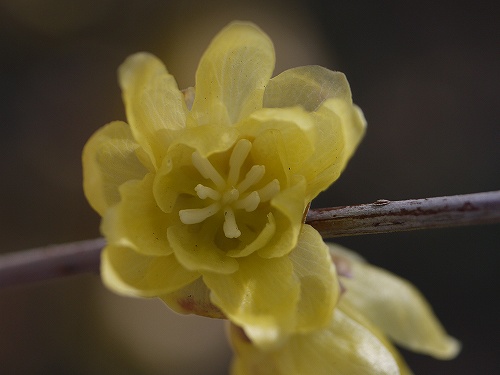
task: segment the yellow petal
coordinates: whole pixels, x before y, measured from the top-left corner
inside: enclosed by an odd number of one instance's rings
[[[270,108],[262,109],[251,114],[249,118],[243,121],[237,126],[243,133],[253,137],[264,137],[272,130],[278,132],[285,146],[280,150],[281,154],[279,159],[286,160],[286,166],[290,168],[290,174],[297,174],[304,161],[309,159],[314,152],[317,140],[317,133],[314,128],[315,124],[312,117],[309,113],[299,107],[282,109]],[[270,142],[277,142],[268,136]],[[272,147],[271,144],[266,147]]]
[[[239,259],[239,269],[231,275],[225,275],[210,273],[204,273],[204,281],[212,292],[212,300],[226,315],[230,320],[243,327],[247,335],[259,346],[267,346],[272,345],[283,338],[283,334],[290,333],[295,324],[296,306],[299,298],[300,288],[299,282],[294,273],[292,262],[287,257],[264,259],[255,254]]]
[[[273,108],[278,108],[291,107],[299,105],[309,112],[316,111],[321,104],[327,99],[332,98],[339,98],[349,103],[352,103],[350,87],[344,73],[332,71],[320,66],[312,65],[293,68],[285,71],[270,80],[265,90],[263,103],[264,107]]]
[[[376,374],[397,375],[401,374],[397,363],[391,353],[378,338],[362,325],[351,318],[339,309],[335,309],[330,325],[326,328],[313,331],[306,334],[296,334],[290,337],[282,346],[268,350],[262,349],[248,341],[238,328],[232,325],[230,329],[230,337],[236,353],[236,357],[232,365],[233,374],[244,375],[300,375],[304,374],[325,375],[369,375]]]
[[[214,237],[216,230],[209,225],[212,223],[201,223],[203,224],[190,226],[182,224],[175,225],[170,227],[167,232],[169,242],[173,249],[178,259],[187,269],[201,271],[199,272],[208,271],[224,274],[233,273],[238,269],[238,262],[234,259],[226,255],[214,242]]]
[[[262,98],[265,86],[271,77],[275,61],[274,50],[271,40],[257,27],[251,23],[233,22],[222,30],[213,40],[201,59],[196,75],[196,94],[191,113],[195,123],[202,125],[207,124],[230,125],[235,123],[257,109],[262,107]]]
[[[159,297],[171,308],[171,309],[181,314],[193,314],[206,317],[213,318],[225,319],[225,317],[221,310],[212,303],[210,299],[210,291],[200,277],[192,283],[171,293]]]
[[[313,329],[321,328],[329,324],[333,310],[338,300],[340,293],[339,283],[337,279],[336,272],[331,260],[329,250],[323,241],[319,233],[309,225],[303,225],[297,245],[289,254],[289,259],[292,261],[295,275],[299,278],[300,284],[300,299],[297,308],[297,332],[306,332]]]
[[[162,211],[158,207],[155,201],[152,190],[154,174],[148,174],[142,181],[134,180],[120,186],[121,202],[108,211],[104,217],[101,226],[101,230],[110,244],[126,246],[144,255],[167,255],[172,253],[172,249],[169,245],[167,238],[167,230],[171,222],[168,216]]]
[[[185,128],[187,109],[183,94],[179,90],[173,76],[169,74],[161,61],[151,54],[145,53],[137,53],[127,58],[119,69],[119,80],[123,95],[128,120],[135,138],[151,158],[152,164],[158,167],[166,147],[163,130],[176,130]]]
[[[344,100],[335,98],[324,102],[318,111],[325,116],[331,116],[332,113],[338,116],[342,128],[342,132],[344,140],[344,147],[341,160],[339,162],[343,163],[343,168],[352,156],[364,135],[366,130],[366,120],[360,108]]]
[[[117,293],[130,296],[151,297],[161,295],[172,292],[194,281],[199,277],[198,273],[188,271],[181,266],[173,255],[157,257],[141,255],[127,247],[122,246],[108,245],[103,251],[101,257],[101,276],[103,281],[106,286]]]
[[[457,355],[460,349],[460,345],[457,340],[447,335],[444,329],[434,314],[431,307],[418,290],[407,281],[396,276],[389,272],[366,263],[352,261],[351,267],[352,278],[342,280],[347,290],[343,297],[350,304],[398,344],[408,349],[430,355],[440,359],[450,359]],[[336,246],[331,244],[330,248],[335,252]]]
[[[362,314],[352,306],[349,303],[345,298],[341,298],[336,308],[337,308],[345,314],[351,319],[362,326],[380,341],[380,342],[390,353],[396,362],[401,375],[412,375],[413,373],[408,366],[402,356],[381,330],[371,322]]]
[[[288,253],[296,246],[302,224],[302,216],[306,204],[303,199],[306,186],[305,179],[301,176],[295,176],[297,177],[293,182],[292,186],[276,195],[271,201],[272,211],[274,219],[276,223],[276,229],[275,234],[264,248],[257,251],[260,257],[267,258],[280,257]]]
[[[120,198],[118,187],[128,180],[142,179],[148,171],[141,163],[137,157],[136,152],[139,146],[134,140],[129,127],[126,123],[116,121],[109,124],[97,130],[87,142],[83,150],[82,160],[83,166],[83,185],[85,196],[93,208],[102,216],[107,209],[119,202]]]

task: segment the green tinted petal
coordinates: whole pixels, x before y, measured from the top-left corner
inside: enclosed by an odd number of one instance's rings
[[[185,270],[177,261],[173,255],[157,257],[141,255],[127,247],[123,246],[107,245],[103,251],[101,257],[101,276],[103,281],[106,286],[117,293],[132,296],[151,297],[165,294],[176,290],[190,283],[200,276],[198,273]]]
[[[235,374],[262,375],[300,375],[304,374],[325,375],[397,375],[401,374],[396,361],[390,352],[380,340],[367,329],[340,310],[336,308],[328,328],[316,330],[306,334],[296,334],[292,336],[279,348],[268,350],[263,350],[249,342],[237,327],[231,326],[230,337],[236,353],[236,358],[232,368]]]
[[[303,225],[297,245],[289,254],[289,259],[293,262],[294,272],[300,280],[300,299],[297,310],[298,311],[297,330],[300,332],[305,332],[312,329],[317,329],[328,325],[332,315],[333,310],[338,300],[340,293],[339,283],[336,275],[335,268],[331,260],[328,248],[323,241],[319,233],[309,225]]]
[[[272,74],[275,59],[273,46],[271,40],[257,27],[251,23],[233,22],[221,31],[213,40],[201,59],[196,75],[196,94],[191,113],[195,123],[200,125],[209,124],[228,125],[236,123],[254,110],[262,107],[262,98],[265,86]]]
[[[339,98],[352,104],[350,87],[344,74],[340,72],[335,72],[322,67],[313,65],[293,68],[285,71],[277,76],[272,78],[266,87],[264,95],[264,107],[273,108],[278,108],[291,107],[299,105],[306,110],[311,112],[316,110],[326,99],[333,98]]]
[[[107,209],[119,202],[120,198],[118,187],[128,180],[142,179],[147,171],[136,156],[136,152],[139,146],[135,141],[127,124],[119,121],[108,124],[96,131],[87,142],[83,150],[82,160],[83,166],[83,186],[85,195],[92,207],[102,216]]]
[[[168,147],[162,134],[159,130],[173,130],[185,128],[187,109],[183,95],[179,90],[173,76],[169,74],[161,61],[151,54],[145,53],[137,53],[127,58],[119,69],[119,80],[123,95],[128,120],[135,138],[138,142],[150,156],[154,165],[158,166],[161,159],[163,150]]]
[[[218,248],[214,242],[215,229],[211,228],[208,222],[200,225],[195,225],[188,225],[180,224],[172,226],[168,229],[168,239],[178,259],[187,269],[199,271],[210,271],[215,273],[226,274],[235,272],[238,268],[238,261],[226,255],[223,251]]]
[[[173,252],[167,240],[167,230],[171,221],[167,215],[159,209],[154,198],[152,189],[154,174],[149,174],[141,181],[136,180],[128,182],[120,187],[121,202],[108,211],[104,217],[101,226],[101,230],[107,239],[108,243],[130,247],[139,253],[146,255],[167,255]]]
[[[449,359],[457,355],[460,349],[460,345],[457,340],[447,335],[444,329],[434,314],[431,307],[418,290],[407,281],[396,276],[389,272],[366,263],[352,262],[351,267],[353,277],[342,281],[347,290],[343,298],[398,344],[411,350],[431,355],[440,359]]]
[[[225,275],[210,273],[204,273],[204,281],[212,292],[212,300],[228,317],[232,321],[243,327],[247,335],[259,346],[266,346],[273,345],[294,328],[297,302],[299,298],[300,288],[299,282],[294,273],[292,262],[287,257],[264,259],[255,254],[239,259],[239,269],[231,275]]]
[[[206,317],[224,319],[225,317],[218,307],[213,304],[210,299],[210,292],[201,277],[192,283],[171,293],[159,297],[171,308],[171,309],[181,314],[193,314]]]

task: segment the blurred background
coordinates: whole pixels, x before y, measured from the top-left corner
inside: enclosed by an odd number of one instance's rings
[[[313,207],[368,203],[380,199],[396,200],[489,191],[500,189],[499,14],[497,2],[484,0],[474,2],[289,0],[215,1],[202,3],[197,1],[53,0],[0,0],[0,252],[4,253],[51,244],[99,237],[99,218],[86,203],[81,188],[81,149],[94,130],[113,120],[126,120],[116,79],[116,69],[126,56],[137,51],[151,51],[163,60],[182,88],[193,85],[197,62],[213,35],[233,19],[252,20],[272,37],[277,51],[276,75],[287,68],[314,63],[347,73],[355,102],[362,108],[369,123],[367,135],[342,177],[313,203]],[[222,322],[176,315],[158,301],[121,298],[104,289],[97,275],[84,275],[0,290],[0,369],[4,374],[226,374],[231,357]],[[402,351],[416,374],[500,374],[499,283],[500,226],[492,225],[339,239],[339,243],[357,251],[372,262],[412,281],[427,296],[449,333],[463,342],[463,351],[457,359],[443,362]]]

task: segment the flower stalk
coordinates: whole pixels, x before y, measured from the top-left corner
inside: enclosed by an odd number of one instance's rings
[[[311,209],[307,215],[306,222],[317,230],[325,238],[386,233],[438,228],[500,223],[500,191],[472,194],[397,201],[379,200],[373,203],[349,206]],[[7,254],[0,256],[0,287],[5,287],[90,272],[99,273],[100,253],[106,242],[103,238],[89,240],[30,249]]]

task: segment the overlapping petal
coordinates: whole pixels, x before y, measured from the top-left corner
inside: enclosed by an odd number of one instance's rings
[[[253,24],[242,22],[233,22],[221,31],[213,40],[201,59],[196,75],[196,94],[191,113],[193,123],[197,125],[213,124],[224,125],[235,124],[255,110],[262,107],[262,99],[265,87],[271,76],[274,68],[275,58],[273,44],[266,34]]]
[[[120,198],[118,188],[127,181],[143,178],[148,171],[139,160],[136,153],[139,146],[133,137],[129,127],[126,123],[115,121],[101,128],[95,132],[85,145],[82,156],[84,189],[85,196],[93,208],[102,216],[112,206],[119,202]]]
[[[211,292],[211,298],[214,304],[221,308],[229,319],[244,327],[247,334],[257,345],[262,346],[274,345],[277,341],[281,340],[283,335],[291,331],[295,324],[296,305],[300,297],[300,286],[299,281],[295,274],[291,260],[287,257],[265,259],[255,254],[239,259],[239,270],[229,275],[223,275],[216,273],[204,273],[204,280]]]
[[[183,95],[180,91],[173,76],[168,73],[163,63],[153,55],[146,53],[137,53],[126,59],[119,69],[119,79],[128,120],[134,137],[150,156],[152,164],[158,167],[167,149],[168,133],[163,130],[174,130],[183,129],[186,124],[187,107]]]
[[[105,236],[109,244],[125,246],[141,254],[162,256],[171,254],[173,250],[169,244],[167,238],[167,230],[172,223],[164,212],[160,210],[154,198],[152,190],[153,184],[154,174],[148,173],[142,181],[136,180],[132,180],[120,186],[121,201],[115,206],[107,211],[101,223],[101,230]]]
[[[409,374],[404,367],[400,368],[390,349],[371,331],[340,309],[336,309],[328,327],[305,334],[295,334],[281,346],[271,350],[262,349],[252,344],[239,328],[232,325],[230,329],[230,337],[236,353],[232,368],[232,375],[300,375],[304,374],[325,375],[370,375],[374,374],[387,375]]]
[[[309,225],[303,225],[297,245],[289,255],[289,259],[292,261],[294,273],[300,282],[300,298],[297,308],[297,315],[296,332],[306,332],[326,326],[330,321],[332,312],[340,296],[340,288],[335,269],[331,261],[330,254],[328,249],[319,233]]]
[[[387,271],[364,262],[351,261],[351,270],[353,277],[342,280],[347,290],[343,298],[357,310],[398,344],[416,352],[420,352],[441,359],[450,359],[457,355],[460,348],[458,341],[448,335],[434,314],[429,304],[417,289],[407,281],[398,277]],[[338,246],[329,243],[330,250],[334,253],[338,250]]]
[[[187,271],[184,267],[182,267],[173,254],[166,256],[154,256],[142,255],[127,247],[116,245],[107,245],[103,251],[101,257],[101,276],[103,281],[106,286],[117,293],[129,296],[149,297],[153,297],[169,293],[181,288],[199,278],[199,273]]]
[[[352,104],[351,91],[347,80],[344,74],[340,72],[332,71],[320,66],[312,65],[293,68],[287,70],[272,78],[266,87],[263,100],[263,107],[272,108],[284,108],[288,107],[301,106],[306,110],[310,112],[316,111],[325,100],[332,98],[338,98]]]
[[[321,237],[311,226],[303,225],[297,245],[289,255],[280,258],[264,259],[256,255],[241,259],[239,270],[227,278],[214,274],[204,274],[204,281],[212,293],[212,301],[224,311],[230,320],[243,327],[246,333],[257,346],[264,347],[275,344],[294,332],[306,332],[320,328],[329,324],[332,312],[340,293],[335,271],[328,250]],[[203,296],[199,299],[203,301]]]

